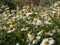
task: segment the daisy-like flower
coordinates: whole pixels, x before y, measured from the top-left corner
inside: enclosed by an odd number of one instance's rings
[[[9,33],[16,31],[15,30],[15,28],[12,29],[14,30],[10,30],[6,32]]]
[[[46,32],[45,35],[48,35],[53,36],[53,34],[52,30],[49,30],[49,32]]]
[[[26,17],[26,14],[22,14],[20,18],[24,19],[25,21]]]
[[[41,19],[40,21],[37,17],[35,18],[34,18],[33,22],[34,26],[36,24],[37,25],[41,25],[42,23]]]
[[[12,24],[10,24],[10,28],[12,29],[16,27]]]
[[[56,1],[56,4],[55,2],[54,7],[58,6],[58,1]]]
[[[38,36],[44,34],[45,32],[46,31],[42,30],[38,32],[37,35]]]
[[[31,43],[32,45],[37,44],[40,40],[40,35],[39,37],[33,36],[32,35],[32,40],[29,41],[29,45]],[[29,40],[29,39],[28,38],[28,40]],[[31,41],[32,41],[33,42],[31,42]]]
[[[37,44],[38,41],[36,37],[34,36],[32,36],[32,41],[33,39],[32,44],[34,44],[32,45]]]
[[[46,20],[48,21],[44,21],[45,24],[52,24],[51,21],[51,19]]]
[[[53,33],[60,32],[60,29],[56,28],[52,30]]]
[[[29,40],[32,40],[32,38],[34,35],[32,31],[29,31],[28,36]]]
[[[40,45],[51,45],[55,43],[55,40],[54,39],[50,37],[51,38],[47,38],[43,39],[43,40]]]
[[[28,13],[26,13],[26,15],[27,17],[33,13],[30,12]]]
[[[24,27],[20,30],[23,31],[27,31],[28,29],[28,27]]]
[[[9,33],[16,31],[15,30],[15,25],[11,24],[10,23],[10,27],[8,31],[6,32]]]

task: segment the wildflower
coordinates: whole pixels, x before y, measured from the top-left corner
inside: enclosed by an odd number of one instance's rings
[[[32,45],[33,43],[33,45],[38,43],[38,41],[37,40],[33,40]]]
[[[27,17],[32,14],[31,11],[30,13],[26,13],[26,15]]]
[[[47,41],[45,41],[44,44],[47,45],[50,43]]]
[[[36,38],[36,36],[32,36],[32,40],[35,40]]]
[[[16,28],[15,27],[12,23],[10,26],[10,29]]]
[[[34,35],[31,30],[30,32],[29,30],[28,36],[29,40],[32,40],[32,38]]]
[[[42,30],[40,31],[39,31],[37,35],[41,35],[45,33],[45,32],[46,31]]]
[[[51,19],[46,19],[48,20],[43,22],[46,24],[52,24],[51,21]]]
[[[60,32],[60,30],[56,28],[51,31],[54,33],[55,33],[58,32],[56,33]]]
[[[8,29],[7,33],[11,33],[15,31],[15,28],[11,29],[9,27],[9,31]]]
[[[50,45],[54,44],[55,40],[52,38],[47,38],[43,39],[43,40],[40,45]]]
[[[48,35],[53,36],[53,32],[49,31],[50,32],[46,32],[45,35]]]
[[[9,33],[14,32],[16,30],[14,25],[12,24],[10,24],[10,28],[7,29],[10,29],[6,32]]]
[[[40,40],[40,35],[39,37],[33,36],[32,37],[32,41],[33,39],[32,44],[37,44]]]
[[[27,31],[28,29],[28,27],[24,27],[20,30],[23,31]]]

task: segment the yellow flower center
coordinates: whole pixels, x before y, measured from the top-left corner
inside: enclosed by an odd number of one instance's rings
[[[24,14],[22,14],[22,16],[27,16]]]
[[[15,28],[15,26],[11,24],[10,27],[11,29]]]
[[[41,29],[40,34],[44,34],[45,32],[46,31],[42,30]]]
[[[50,43],[47,41],[45,41],[44,44],[47,45]]]
[[[32,40],[35,40],[36,38],[36,36],[32,36]]]

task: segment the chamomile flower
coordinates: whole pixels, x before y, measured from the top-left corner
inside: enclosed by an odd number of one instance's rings
[[[43,22],[46,24],[52,24],[51,21],[50,17],[49,19],[46,19],[48,20]]]
[[[13,30],[8,30],[7,33],[11,33],[15,31],[15,27]]]
[[[15,26],[12,24],[10,24],[10,28],[7,29],[10,29],[6,32],[9,33],[16,31],[15,30]]]
[[[28,27],[24,27],[20,30],[23,31],[27,31],[28,29]]]
[[[38,36],[44,34],[46,32],[43,30],[39,31],[37,34]]]
[[[43,39],[43,40],[40,45],[51,45],[55,43],[55,40],[52,38],[47,38]]]
[[[32,38],[34,35],[32,31],[29,31],[28,36],[29,40],[32,40]]]

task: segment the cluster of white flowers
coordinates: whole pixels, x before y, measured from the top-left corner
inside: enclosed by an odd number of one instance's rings
[[[23,7],[23,9],[20,10],[19,7],[17,6],[17,9],[16,10],[11,10],[11,12],[10,12],[9,7],[4,5],[1,7],[0,11],[4,11],[0,14],[0,30],[3,30],[3,29],[6,30],[7,33],[13,33],[14,31],[16,31],[16,30],[20,30],[21,32],[27,32],[27,41],[26,42],[28,42],[28,45],[33,45],[36,44],[41,41],[40,40],[42,38],[42,36],[46,35],[45,36],[53,36],[55,33],[60,33],[60,29],[59,29],[59,26],[58,23],[60,24],[59,22],[60,22],[60,6],[59,6],[60,2],[56,2],[55,4],[52,4],[52,6],[48,8],[45,7],[44,8],[40,6],[38,6],[38,10],[37,7],[30,7],[30,6],[27,6],[26,5]],[[53,37],[50,37],[50,38],[44,38],[40,44],[40,45],[51,45],[54,44],[55,40],[53,39]],[[47,29],[47,28],[50,28],[50,27],[47,26],[52,26],[51,28],[53,29]],[[41,31],[41,29],[40,26],[42,26],[43,27]],[[19,43],[16,44],[16,45],[19,45]],[[46,30],[43,29],[44,27]],[[4,10],[2,10],[3,8]],[[56,22],[58,20],[58,22]],[[53,27],[52,25],[54,25]],[[54,22],[54,21],[56,21]],[[57,25],[56,24],[57,24]],[[32,25],[32,26],[31,26]],[[58,26],[57,25],[58,25]],[[38,28],[39,27],[39,28]]]

